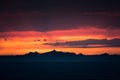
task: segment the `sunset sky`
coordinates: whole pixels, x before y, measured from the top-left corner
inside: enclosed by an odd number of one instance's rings
[[[31,51],[33,51],[31,52],[37,51],[41,53],[50,51],[55,49],[59,51],[71,52],[75,52],[77,54],[82,53],[87,55],[96,54],[106,53],[115,54],[120,54],[120,5],[119,0],[71,0],[73,1],[67,0],[54,0],[24,1],[14,1],[6,0],[1,0],[0,3],[0,55],[19,55],[27,53]]]

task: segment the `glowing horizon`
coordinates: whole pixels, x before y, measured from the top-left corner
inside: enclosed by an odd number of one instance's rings
[[[93,48],[75,47],[67,46],[68,47],[62,46],[44,45],[42,44],[49,43],[61,43],[73,41],[79,41],[83,40],[84,41],[88,39],[97,39],[99,40],[104,39],[108,39],[108,40],[116,38],[116,36],[117,34],[115,36],[111,35],[107,35],[108,31],[104,29],[101,29],[93,27],[90,27],[86,28],[82,28],[67,30],[58,30],[45,32],[31,31],[18,31],[6,32],[0,33],[1,37],[0,38],[0,55],[10,55],[8,54],[17,55],[24,54],[28,52],[32,52],[37,51],[41,53],[50,51],[55,49],[61,51],[69,52],[73,52],[77,54],[82,53],[86,55],[90,55],[106,53],[115,54],[120,54],[120,47],[114,47],[116,46],[110,47],[99,47],[98,49],[97,45]],[[115,33],[118,33],[118,31],[114,30],[116,31],[112,31]],[[118,35],[117,38],[120,38]]]
[[[31,51],[46,52],[54,49],[62,51],[75,52],[76,54],[80,53],[89,54],[98,54],[102,53],[107,52],[111,54],[120,54],[120,11],[118,2],[114,1],[94,0],[89,0],[67,1],[53,1],[47,0],[49,1],[44,1],[38,0],[40,1],[28,1],[30,2],[24,1],[26,2],[18,1],[2,1],[0,4],[0,10],[1,8],[0,17],[0,55],[6,55],[11,54],[15,55],[20,54],[24,54],[27,52]]]

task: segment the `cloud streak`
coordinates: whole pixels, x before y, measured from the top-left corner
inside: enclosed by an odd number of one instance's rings
[[[42,45],[45,45],[57,46],[62,47],[66,47],[79,48],[95,48],[99,47],[97,48],[104,47],[120,47],[120,38],[115,38],[110,40],[104,39],[91,39],[76,41],[71,41],[65,42],[59,43],[61,42],[51,43],[46,43]]]

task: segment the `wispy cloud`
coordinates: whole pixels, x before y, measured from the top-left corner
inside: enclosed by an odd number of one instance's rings
[[[61,42],[51,43],[46,43],[42,45],[45,45],[58,46],[63,47],[67,47],[80,48],[91,48],[104,47],[120,47],[120,38],[116,38],[114,39],[109,40],[105,39],[91,39],[85,40],[75,41],[71,41],[60,43]]]

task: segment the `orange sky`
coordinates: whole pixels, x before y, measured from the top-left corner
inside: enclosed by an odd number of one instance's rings
[[[111,54],[116,53],[120,54],[120,48],[119,50],[120,44],[120,8],[119,1],[113,0],[115,1],[108,0],[107,2],[103,0],[86,0],[68,1],[61,1],[56,0],[56,1],[47,0],[29,1],[30,2],[24,1],[12,1],[8,0],[10,1],[2,1],[0,4],[0,35],[0,55],[4,55],[13,54],[15,55],[28,53],[30,51],[46,52],[54,49],[62,51],[66,51],[78,53],[89,54],[98,54],[106,52],[111,53]],[[60,44],[59,46],[57,45]]]
[[[0,38],[0,55],[13,55],[24,54],[30,51],[37,51],[41,53],[44,52],[50,51],[54,49],[61,51],[65,51],[74,52],[78,54],[79,53],[83,53],[87,55],[92,54],[98,54],[106,52],[113,54],[114,53],[120,53],[120,48],[118,47],[113,47],[107,48],[109,47],[97,48],[72,48],[68,47],[66,48],[61,46],[57,46],[43,45],[45,43],[53,43],[58,42],[75,41],[79,40],[94,39],[105,39],[105,38],[109,39],[116,38],[117,35],[117,38],[120,38],[119,34],[117,34],[111,35],[107,30],[103,29],[99,29],[94,27],[89,28],[85,27],[87,28],[82,28],[67,30],[59,30],[46,32],[30,31],[23,31],[19,32],[15,31],[11,32],[4,32],[0,33],[1,37]],[[111,32],[114,33],[118,33],[119,31],[120,30],[115,30]]]

